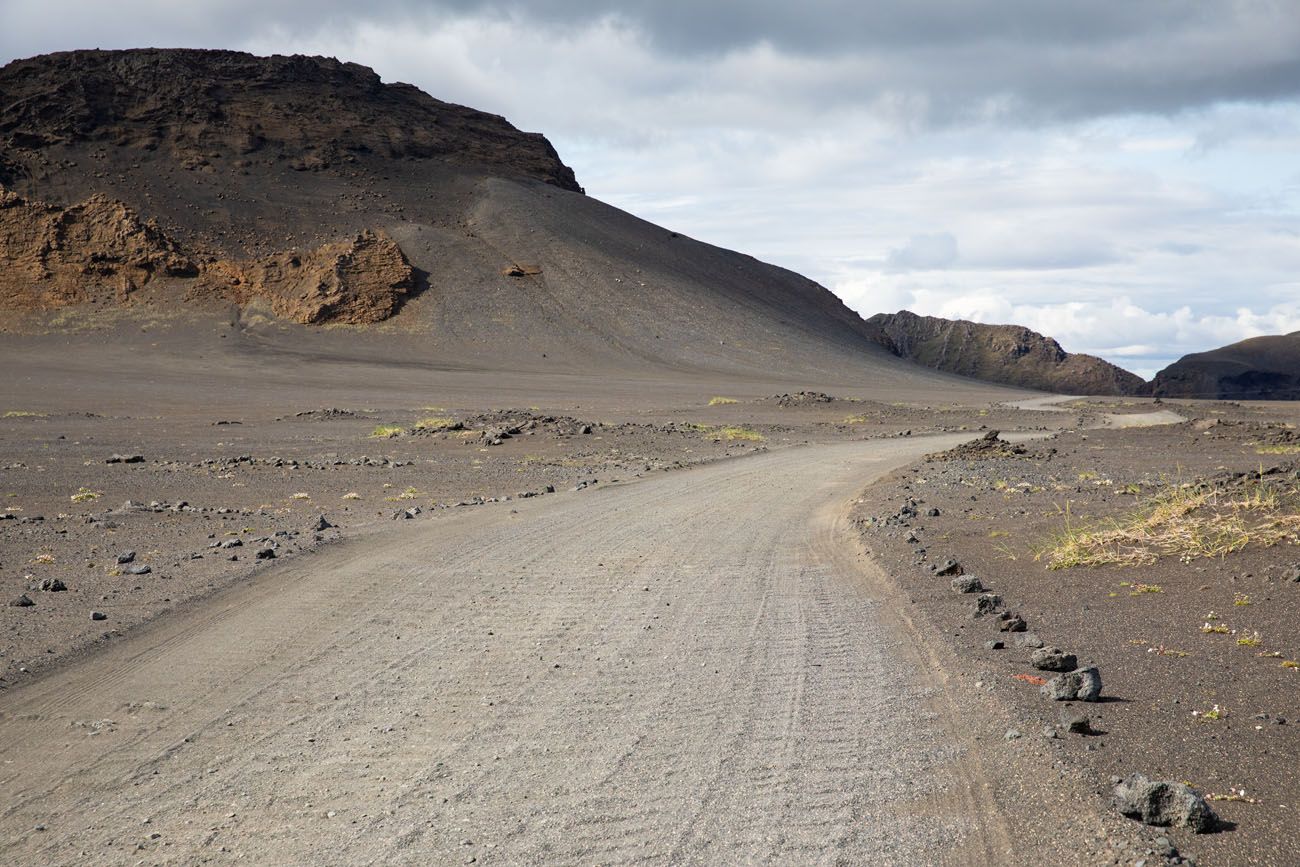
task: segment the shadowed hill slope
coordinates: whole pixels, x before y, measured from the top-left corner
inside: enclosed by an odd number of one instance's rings
[[[230,319],[264,345],[291,352],[295,340],[309,340],[315,352],[389,352],[467,364],[642,368],[802,374],[838,379],[963,384],[898,360],[877,345],[864,321],[824,288],[792,272],[681,236],[589,198],[543,136],[520,132],[499,117],[438,101],[407,85],[383,84],[370,69],[325,58],[252,56],[235,51],[148,50],[71,52],[17,61],[0,70],[0,170],[9,205],[41,217],[44,235],[10,230],[7,327],[18,328],[28,311],[71,307],[93,322],[95,311],[174,311]],[[285,323],[359,325],[316,334]]]
[[[1020,326],[986,324],[917,315],[906,310],[893,314],[878,314],[867,320],[880,343],[896,355],[935,369],[989,381],[1059,393],[1098,395],[1141,395],[1149,393],[1149,386],[1140,377],[1094,356],[1066,353],[1055,340]]]
[[[1154,390],[1157,395],[1192,398],[1300,400],[1300,331],[1288,334],[1256,337],[1206,352],[1187,355],[1158,373],[1153,381]]]

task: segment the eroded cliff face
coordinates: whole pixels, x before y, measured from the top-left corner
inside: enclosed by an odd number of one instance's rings
[[[286,252],[255,260],[227,260],[203,251],[186,251],[153,222],[141,219],[130,207],[100,194],[65,208],[0,190],[0,306],[15,310],[45,310],[90,302],[122,305],[209,297],[246,306],[263,301],[277,316],[303,324],[343,323],[364,324],[382,321],[395,313],[404,299],[416,288],[416,273],[398,245],[383,232],[365,231],[350,240],[330,243],[306,253]]]
[[[349,241],[327,244],[303,256],[292,253],[283,253],[259,261],[239,263],[217,263],[209,270],[227,275],[229,296],[243,307],[259,299],[266,301],[277,316],[305,324],[337,323],[368,324],[382,321],[395,313],[401,302],[416,287],[415,274],[399,246],[390,238],[380,232],[366,231]]]
[[[1060,393],[1098,395],[1141,395],[1149,393],[1149,386],[1140,377],[1094,356],[1068,353],[1053,339],[1020,326],[986,324],[917,315],[906,310],[893,314],[878,314],[866,320],[880,343],[896,355],[938,370],[993,382]]]
[[[582,191],[573,174],[542,135],[520,131],[499,116],[441,101],[408,84],[383,83],[373,69],[331,58],[302,56],[259,56],[233,51],[149,48],[120,51],[89,50],[54,53],[12,62],[0,69],[0,142],[4,143],[0,180],[14,186],[16,176],[35,177],[67,171],[68,166],[48,157],[51,148],[101,144],[146,153],[160,152],[185,169],[208,168],[213,161],[277,159],[300,171],[333,171],[370,156],[385,160],[435,160],[482,167],[500,175],[538,179],[567,190]]]
[[[0,302],[15,309],[59,307],[106,297],[124,303],[132,293],[160,277],[195,278],[200,270],[154,223],[145,221],[121,203],[99,195],[67,208],[29,200],[0,188],[0,287],[4,287]]]

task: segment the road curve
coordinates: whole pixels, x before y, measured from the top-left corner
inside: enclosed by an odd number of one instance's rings
[[[843,510],[866,481],[962,437],[792,448],[595,490],[449,513],[356,539],[270,568],[251,582],[149,626],[101,652],[0,698],[0,857],[4,863],[510,864],[843,863],[1000,863],[1007,852],[1007,823],[986,796],[980,764],[950,731],[952,711],[929,666],[854,556]]]

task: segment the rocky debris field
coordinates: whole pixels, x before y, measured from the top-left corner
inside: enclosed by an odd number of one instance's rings
[[[332,408],[267,419],[220,419],[179,424],[168,420],[76,414],[52,415],[11,410],[2,422],[5,461],[0,467],[0,572],[6,606],[0,610],[0,688],[23,680],[59,658],[248,574],[270,560],[299,553],[377,521],[435,516],[443,511],[569,492],[768,447],[762,433],[742,440],[701,426],[590,422],[517,410],[427,416],[428,410],[375,413]]]
[[[1004,447],[992,434],[902,471],[864,493],[853,512],[865,545],[891,572],[923,618],[949,643],[962,670],[961,687],[991,696],[1013,719],[1004,749],[1018,751],[1030,739],[1064,775],[1081,768],[1101,804],[1156,827],[1162,835],[1157,854],[1167,863],[1288,864],[1300,846],[1293,814],[1300,797],[1300,645],[1293,625],[1300,620],[1300,462],[1293,441],[1300,405],[1205,403],[1166,405],[1189,419],[1186,424],[1107,429],[1076,428],[1018,448]],[[1091,422],[1127,406],[1092,402],[1070,405],[1075,418]]]

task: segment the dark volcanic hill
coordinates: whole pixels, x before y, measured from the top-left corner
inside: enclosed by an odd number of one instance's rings
[[[1059,393],[1095,395],[1141,395],[1149,393],[1149,387],[1140,377],[1094,356],[1066,353],[1055,340],[1020,326],[986,324],[917,315],[906,310],[893,314],[877,314],[866,321],[876,330],[878,341],[896,355],[935,369],[983,380]]]
[[[384,83],[367,68],[319,57],[258,57],[238,52],[146,49],[60,53],[12,62],[0,70],[0,325],[19,329],[37,311],[59,310],[59,322],[147,311],[152,320],[177,312],[235,322],[240,335],[283,353],[296,339],[344,345],[343,331],[286,331],[283,324],[367,324],[352,340],[388,357],[403,351],[416,363],[641,368],[649,364],[681,370],[823,372],[858,381],[933,382],[936,377],[881,350],[865,322],[825,288],[792,272],[684,237],[584,196],[572,172],[542,135],[520,132],[500,117],[438,101],[409,85]]]
[[[1162,396],[1191,398],[1300,400],[1300,331],[1288,334],[1257,337],[1206,352],[1187,355],[1158,373],[1153,381],[1154,393]]]
[[[542,135],[519,132],[502,118],[438,100],[407,84],[384,84],[370,68],[326,58],[295,56],[258,57],[240,52],[146,49],[129,51],[75,51],[16,61],[0,70],[0,137],[6,142],[2,182],[12,187],[21,177],[40,179],[62,168],[48,158],[51,146],[104,145],[149,153],[159,150],[186,169],[206,169],[219,162],[281,161],[293,169],[315,171],[354,163],[363,155],[393,160],[443,158],[542,180],[568,190],[581,191],[573,174]]]

